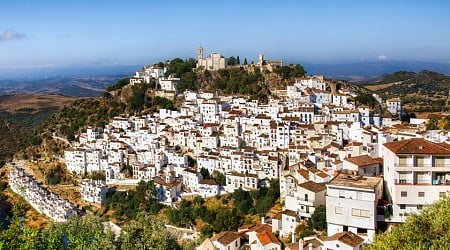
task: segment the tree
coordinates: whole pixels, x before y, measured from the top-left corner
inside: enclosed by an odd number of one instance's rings
[[[214,180],[221,186],[225,186],[226,184],[226,176],[222,173],[216,170],[214,170],[212,174]]]
[[[118,240],[119,249],[123,250],[132,249],[144,249],[165,250],[180,249],[176,242],[174,238],[168,233],[165,227],[163,222],[157,217],[144,214],[140,214],[135,222],[129,223],[122,227],[122,230]]]
[[[244,65],[248,65],[247,58],[244,58]]]
[[[318,206],[320,207],[316,208],[314,212],[311,216],[311,226],[315,229],[321,231],[325,231],[327,227],[326,218],[326,208],[323,206]]]
[[[239,54],[236,59],[237,65],[240,65],[240,59]]]
[[[210,174],[208,170],[208,169],[202,167],[200,171],[201,175],[202,175],[203,179],[210,179]]]
[[[367,245],[364,249],[372,250],[379,249],[450,249],[450,215],[450,199],[446,198],[421,211],[421,214],[413,214],[407,217],[405,223],[401,224],[397,227],[393,228],[390,232],[377,235],[373,244]]]
[[[233,194],[234,204],[237,211],[240,215],[244,215],[248,213],[253,204],[253,201],[251,197],[249,192],[242,189],[242,188],[238,188],[240,189],[235,190]]]
[[[232,56],[229,58],[228,59],[227,65],[231,66],[235,66],[237,63],[237,59],[234,57]]]

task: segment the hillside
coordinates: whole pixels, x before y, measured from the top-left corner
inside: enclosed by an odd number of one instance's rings
[[[450,86],[450,77],[439,73],[424,70],[417,73],[404,71],[400,71],[383,77],[375,82],[363,84],[363,86],[367,89],[375,92],[385,99],[392,97],[400,97],[404,103],[406,111],[415,112],[437,112],[448,111],[449,108],[447,100],[449,96]]]
[[[4,118],[4,119],[14,123],[19,126],[29,129],[31,129],[35,127],[43,121],[49,118],[54,113],[55,113],[68,104],[78,99],[79,98],[75,98],[57,95],[35,94],[16,94],[14,95],[4,95],[0,96],[0,117]]]
[[[111,85],[124,76],[122,75],[118,76],[101,76],[89,77],[90,76],[83,77],[58,77],[44,78],[29,80],[0,80],[0,94],[4,95],[25,93],[46,94],[62,95],[76,97],[94,97],[100,95],[106,87]]]
[[[11,122],[7,121],[0,117],[0,161],[4,161],[12,158],[12,157],[16,152],[29,146],[33,143],[40,143],[40,140],[36,141],[36,139],[33,135],[31,131],[22,127],[20,127]]]

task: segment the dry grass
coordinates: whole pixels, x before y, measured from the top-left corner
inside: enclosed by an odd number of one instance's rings
[[[34,109],[33,113],[37,112],[42,109],[53,107],[59,109],[64,106],[75,100],[80,99],[78,98],[69,97],[57,95],[37,94],[17,94],[15,95],[6,95],[1,97],[0,102],[0,110],[14,114],[22,109]]]
[[[365,88],[372,91],[376,91],[384,89],[397,84],[401,84],[403,82],[401,81],[397,82],[396,82],[385,84],[371,85],[367,85],[363,87]]]

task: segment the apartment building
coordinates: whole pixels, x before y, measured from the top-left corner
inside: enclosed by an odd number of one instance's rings
[[[383,182],[381,177],[369,177],[355,176],[344,174],[338,174],[331,182],[327,184],[326,209],[328,234],[332,235],[336,233],[348,231],[352,232],[361,236],[367,241],[372,241],[377,229],[377,215],[378,201],[382,198],[383,192]]]
[[[450,145],[445,143],[434,143],[422,138],[416,138],[405,140],[385,143],[383,148],[385,185],[388,200],[392,205],[392,216],[389,220],[392,222],[404,222],[407,214],[420,212],[420,210],[444,197],[448,196],[450,191]]]

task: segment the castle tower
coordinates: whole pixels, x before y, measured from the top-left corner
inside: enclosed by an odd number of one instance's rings
[[[262,66],[264,61],[264,55],[263,54],[259,54],[259,56],[258,60],[259,58],[258,62],[259,66]]]
[[[203,49],[201,46],[198,48],[197,55],[197,67],[202,66],[204,65],[202,65],[203,63]]]

